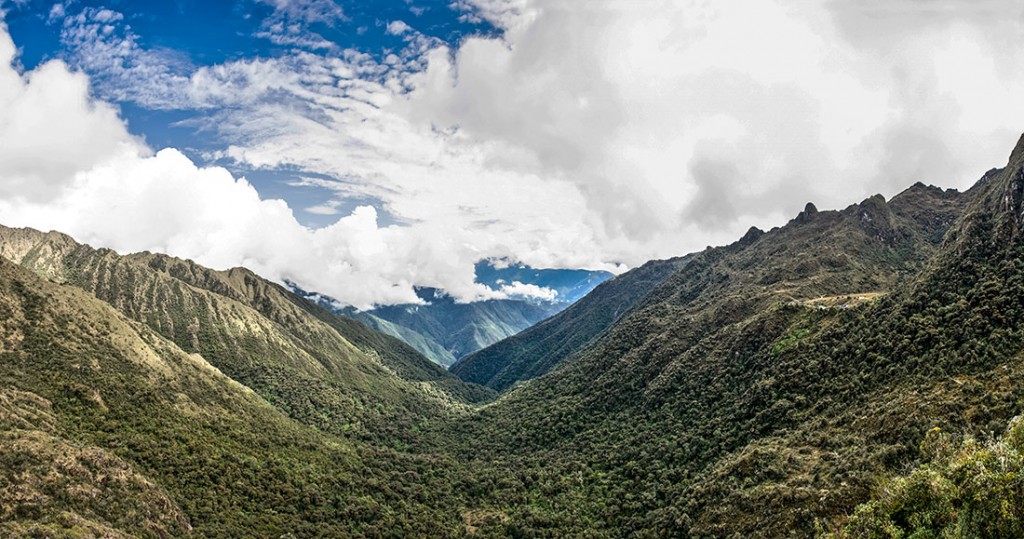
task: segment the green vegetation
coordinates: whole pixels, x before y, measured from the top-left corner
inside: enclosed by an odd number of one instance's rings
[[[925,432],[934,425],[976,433],[1001,428],[1024,407],[1022,388],[1010,383],[997,392],[978,391],[1003,371],[1015,369],[1022,343],[1024,279],[1017,206],[1005,207],[1024,182],[1015,180],[1024,162],[1024,144],[1007,167],[964,194],[916,185],[887,203],[877,196],[838,212],[806,212],[786,227],[697,255],[662,282],[596,340],[572,354],[548,374],[514,388],[471,420],[456,422],[443,437],[465,443],[452,449],[496,485],[486,506],[506,508],[507,522],[492,525],[494,534],[572,534],[776,537],[792,534],[809,536],[868,497],[877,477],[897,473],[914,460]],[[870,295],[853,308],[817,308],[815,298]],[[945,388],[950,376],[961,381]]]
[[[1024,405],[1024,137],[1006,168],[991,172],[965,194],[916,185],[888,202],[876,196],[840,211],[806,210],[784,227],[617,278],[564,314],[467,359],[459,374],[507,390],[499,395],[446,374],[405,344],[310,304],[244,270],[217,272],[165,256],[91,250],[57,234],[4,230],[0,253],[33,272],[0,260],[0,535],[173,536],[662,537],[1020,537],[1024,428],[1017,418]]]
[[[1018,420],[1002,439],[981,443],[971,437],[959,440],[937,427],[930,432],[922,446],[924,463],[908,475],[885,481],[871,501],[861,504],[837,531],[823,535],[827,539],[871,537],[888,538],[1003,538],[1024,536],[1024,432]]]
[[[144,253],[122,257],[111,251],[76,244],[68,238],[2,228],[9,257],[37,272],[86,290],[191,353],[197,353],[228,376],[250,388],[287,415],[310,426],[351,437],[375,439],[387,445],[409,443],[411,426],[419,422],[434,420],[458,411],[458,404],[489,398],[492,392],[463,383],[398,340],[380,334],[355,321],[340,318],[241,268],[218,272],[172,257]]]
[[[128,536],[180,535],[189,530],[197,537],[232,537],[245,530],[262,535],[383,535],[397,532],[425,536],[453,535],[458,513],[434,501],[436,497],[455,497],[446,490],[445,463],[434,458],[408,456],[362,444],[352,444],[298,424],[198,356],[192,355],[84,292],[51,284],[0,260],[0,304],[4,347],[0,355],[0,417],[3,421],[0,491],[6,529],[12,534],[82,533],[110,529]]]

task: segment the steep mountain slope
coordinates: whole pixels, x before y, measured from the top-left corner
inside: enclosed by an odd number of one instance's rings
[[[293,418],[318,428],[352,436],[381,438],[408,437],[411,425],[452,413],[454,404],[488,397],[486,391],[466,385],[401,342],[375,332],[356,321],[338,317],[245,270],[214,271],[180,259],[146,253],[121,256],[109,250],[96,250],[56,233],[43,234],[33,230],[0,228],[0,255],[53,280],[78,286],[153,329],[186,351],[199,354],[230,377],[250,387]]]
[[[516,470],[506,481],[518,486],[495,490],[482,504],[502,508],[507,518],[489,528],[497,533],[589,533],[593,536],[767,537],[808,536],[867,497],[877,476],[901,469],[917,457],[917,447],[931,426],[979,432],[1000,429],[1024,407],[1019,353],[1024,345],[1024,270],[1021,207],[1024,196],[1024,137],[1006,168],[988,173],[974,189],[962,194],[917,184],[888,202],[877,196],[840,211],[819,212],[811,205],[787,226],[696,255],[590,345],[543,376],[515,388],[471,419],[454,424],[443,435],[462,443],[469,465],[500,476],[502,469]],[[544,507],[509,503],[522,498],[546,500]]]
[[[497,390],[503,390],[520,380],[530,379],[545,373],[567,357],[585,346],[609,327],[664,279],[685,264],[689,256],[662,261],[653,261],[603,283],[566,310],[524,331],[465,357],[453,365],[449,370],[464,380],[488,386]]]
[[[937,427],[929,431],[921,446],[924,463],[907,475],[885,481],[872,500],[858,506],[854,514],[826,537],[834,539],[853,539],[863,537],[917,537],[996,538],[1024,536],[1024,513],[1019,502],[1024,495],[1024,482],[1020,479],[1024,469],[1024,424],[1016,417],[1002,437],[982,443],[971,437],[954,436]]]
[[[5,536],[197,537],[306,536],[456,535],[459,513],[434,499],[451,497],[443,461],[408,457],[335,438],[291,420],[250,390],[227,377],[199,356],[187,353],[146,326],[125,317],[110,306],[78,288],[53,284],[0,258],[0,518],[0,531]]]

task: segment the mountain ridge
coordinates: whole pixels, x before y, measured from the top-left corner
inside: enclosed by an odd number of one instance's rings
[[[500,340],[516,334],[565,309],[602,282],[613,276],[608,271],[537,269],[526,266],[497,266],[494,261],[485,260],[476,264],[477,283],[498,290],[515,283],[535,286],[553,293],[553,297],[514,297],[467,302],[457,301],[443,290],[430,287],[416,287],[415,291],[421,302],[417,303],[378,306],[362,310],[342,305],[333,298],[314,292],[306,291],[294,283],[285,281],[291,291],[337,314],[356,319],[378,331],[399,338],[439,365],[448,368],[463,357]]]
[[[354,430],[367,437],[379,432],[399,433],[394,418],[448,414],[453,403],[489,398],[487,392],[462,383],[400,341],[375,332],[356,321],[338,317],[239,267],[220,272],[162,254],[142,253],[124,255],[79,244],[67,237],[24,229],[0,228],[0,240],[5,246],[0,255],[25,265],[38,273],[84,289],[191,352],[200,353],[219,368],[290,411],[293,416],[320,428]],[[360,411],[373,402],[381,403],[369,414]],[[363,422],[373,419],[372,429]]]
[[[585,346],[627,311],[677,266],[685,263],[688,257],[681,257],[662,261],[652,261],[602,283],[576,303],[559,313],[505,340],[498,342],[462,358],[448,369],[464,380],[488,386],[501,391],[518,381],[533,378],[548,371],[568,356]]]
[[[1015,202],[1019,146],[1005,169],[987,175],[965,194],[916,184],[887,202],[877,195],[839,211],[807,211],[787,225],[728,246],[703,251],[663,281],[593,343],[545,375],[511,389],[472,422],[458,424],[448,436],[472,442],[477,455],[470,466],[506,467],[537,475],[549,489],[553,526],[584,533],[574,522],[599,522],[618,533],[660,530],[679,536],[809,536],[842,520],[841,515],[869,496],[874,479],[914,460],[917,446],[934,420],[948,427],[980,430],[1004,423],[1019,411],[1020,386],[1006,385],[995,401],[969,389],[995,383],[1002,368],[1019,368],[1020,346],[1014,339],[1024,324],[1019,298],[1024,286]],[[930,416],[915,413],[920,387],[942,388],[957,404]],[[554,488],[561,473],[583,477],[578,486]],[[960,376],[966,385],[942,385],[949,375]],[[513,507],[512,520],[525,517]],[[862,416],[866,407],[878,415]]]
[[[764,232],[754,229],[732,244],[657,263],[609,281],[561,315],[491,347],[487,379],[511,364],[517,368],[500,395],[462,383],[400,342],[338,317],[243,271],[217,273],[160,254],[120,255],[75,244],[63,236],[0,228],[0,464],[19,473],[0,475],[0,530],[5,533],[236,536],[243,529],[266,535],[513,537],[560,536],[617,537],[941,536],[995,537],[1024,528],[1017,512],[1000,510],[1024,496],[1024,483],[993,476],[994,457],[1005,458],[1011,472],[1024,460],[1019,416],[1024,403],[1024,147],[1023,136],[1004,167],[990,171],[965,193],[916,183],[889,200],[877,195],[835,211],[808,206],[786,225]],[[123,500],[125,511],[110,511],[94,500]],[[121,483],[96,480],[106,470],[119,471]],[[49,496],[42,504],[19,497],[23,491]],[[79,465],[99,473],[73,475]]]
[[[184,536],[233,537],[240,532],[270,534],[381,535],[401,528],[415,535],[454,536],[458,515],[451,509],[430,508],[424,501],[425,485],[443,494],[445,486],[434,479],[446,473],[444,461],[407,456],[337,437],[295,421],[256,393],[228,377],[198,354],[189,354],[154,331],[79,288],[53,283],[0,257],[0,380],[0,470],[0,529],[5,535],[134,537]],[[435,470],[430,477],[412,479],[423,467]]]

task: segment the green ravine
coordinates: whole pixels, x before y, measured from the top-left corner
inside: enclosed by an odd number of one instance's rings
[[[245,270],[213,271],[190,262],[146,253],[123,256],[77,244],[65,235],[20,229],[0,230],[0,536],[67,537],[1018,537],[1024,534],[1024,434],[1018,416],[1024,415],[1024,136],[1004,168],[992,170],[965,193],[916,184],[888,201],[877,195],[839,211],[818,211],[812,204],[783,228],[752,232],[730,245],[644,266],[609,281],[562,314],[466,358],[452,369],[471,385],[444,371],[403,343],[319,308]]]

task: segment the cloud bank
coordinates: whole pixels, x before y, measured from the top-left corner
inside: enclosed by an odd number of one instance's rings
[[[287,54],[195,68],[141,47],[115,17],[97,10],[62,19],[73,67],[95,73],[92,89],[108,99],[133,101],[154,108],[202,111],[192,122],[219,135],[225,146],[208,154],[210,161],[258,169],[288,168],[315,173],[294,188],[327,189],[331,197],[302,211],[340,217],[335,224],[315,231],[301,226],[284,201],[262,199],[250,184],[217,167],[198,166],[173,148],[154,153],[129,134],[112,106],[90,97],[88,78],[55,61],[24,74],[11,67],[15,49],[4,31],[0,44],[0,222],[64,230],[84,241],[125,251],[155,249],[217,267],[245,265],[273,279],[287,279],[358,306],[416,301],[413,285],[443,288],[461,300],[541,293],[524,286],[495,291],[474,283],[473,264],[483,258],[505,258],[537,267],[583,267],[614,270],[735,240],[749,227],[782,225],[811,199],[821,208],[841,207],[879,191],[889,197],[915,181],[962,188],[1002,161],[1024,126],[1024,52],[1016,45],[1024,34],[1024,8],[1014,1],[948,2],[891,1],[786,3],[780,2],[567,2],[563,0],[459,0],[465,17],[486,18],[505,31],[501,37],[470,37],[454,48],[416,31],[415,23],[388,26],[405,47],[378,57],[310,42],[303,22],[334,23],[345,16],[329,2],[278,2],[265,30],[296,46]],[[373,200],[344,216],[338,209],[351,200]],[[381,226],[381,212],[398,224]]]

